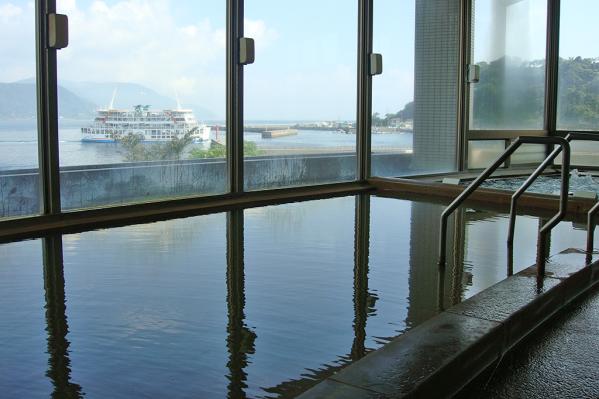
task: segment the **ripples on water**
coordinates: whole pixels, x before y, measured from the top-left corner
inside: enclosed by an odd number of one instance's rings
[[[100,397],[105,398],[157,397],[180,398],[291,397],[437,313],[439,300],[436,249],[440,205],[374,197],[347,197],[245,210],[243,220],[240,213],[218,214],[74,234],[0,245],[0,329],[2,368],[0,388],[6,397]],[[507,220],[501,215],[467,209],[459,212],[451,231],[466,245],[449,245],[456,250],[450,256],[441,302],[448,307],[505,278]],[[517,223],[517,271],[535,262],[535,245],[525,237],[536,237],[538,219],[522,216]],[[572,230],[570,223],[562,223],[553,234],[552,251],[584,245],[584,232]],[[362,222],[356,230],[356,213]]]
[[[585,191],[599,193],[599,178],[595,177],[588,173],[572,170],[569,185],[571,193],[578,191]],[[559,195],[561,188],[561,176],[541,176],[528,188],[527,192],[546,194]],[[491,188],[510,191],[516,191],[525,181],[527,177],[513,177],[511,178],[506,178],[490,179],[484,182],[481,187],[487,188]]]

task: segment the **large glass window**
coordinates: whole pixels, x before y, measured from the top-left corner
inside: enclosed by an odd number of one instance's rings
[[[37,214],[40,210],[39,186],[38,139],[35,52],[35,11],[33,2],[17,0],[13,1],[0,0],[0,218]]]
[[[322,1],[308,0],[298,2],[263,0],[247,0],[245,4],[245,36],[254,38],[256,42],[256,63],[245,68],[244,141],[245,165],[245,189],[252,190],[353,180],[356,175],[356,73],[357,1],[337,0]]]
[[[471,169],[482,169],[488,167],[498,158],[503,154],[510,142],[505,140],[470,140],[468,148],[468,167]],[[518,150],[512,155],[509,161],[511,166],[520,165],[538,164],[546,157],[545,153],[546,149],[544,145],[529,144],[525,144],[520,146]]]
[[[375,51],[384,55],[384,71],[382,75],[373,77],[372,134],[372,175],[377,176],[395,176],[409,174],[413,152],[414,120],[414,51],[415,29],[415,1],[377,0],[374,5],[374,22],[373,43]]]
[[[377,0],[374,5],[374,51],[384,55],[384,75],[373,77],[372,174],[380,176],[395,176],[450,171],[455,169],[457,141],[457,114],[459,34],[459,22],[460,2],[456,0],[421,0],[405,1]]]
[[[59,87],[61,192],[63,209],[83,208],[190,195],[223,193],[226,189],[225,134],[224,130],[226,81],[225,74],[226,45],[225,16],[225,1],[202,0],[198,1],[151,0],[98,2],[81,2],[57,0],[58,11],[69,16],[70,42],[68,49],[61,50],[58,61]]]
[[[592,0],[570,0],[561,2],[560,43],[559,51],[560,55],[558,74],[558,97],[557,130],[582,130],[599,131],[599,52],[593,42],[599,31],[596,20],[597,11],[599,11],[599,3]],[[595,154],[599,145],[590,144]]]
[[[542,130],[544,126],[545,69],[547,0],[524,0],[516,1],[494,0],[475,1],[474,12],[473,60],[480,68],[480,81],[471,85],[472,90],[470,120],[470,129],[483,130]]]
[[[505,151],[506,145],[505,140],[470,140],[468,148],[468,167],[471,169],[483,169],[489,166]]]

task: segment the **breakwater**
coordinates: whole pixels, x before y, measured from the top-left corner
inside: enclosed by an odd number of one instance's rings
[[[297,135],[298,133],[296,129],[292,129],[288,128],[289,129],[271,130],[263,131],[262,134],[262,138],[265,139],[271,139],[275,138],[282,137]]]

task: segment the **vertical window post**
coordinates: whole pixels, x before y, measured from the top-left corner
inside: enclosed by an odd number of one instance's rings
[[[364,180],[370,177],[371,173],[371,130],[372,108],[372,77],[370,71],[370,56],[373,50],[373,0],[359,0],[358,23],[358,49],[357,82],[358,86],[357,95],[356,133],[357,147],[357,176],[358,180]]]
[[[227,0],[227,21],[226,25],[227,45],[227,89],[226,122],[227,136],[226,140],[227,148],[227,165],[229,184],[230,193],[242,193],[244,188],[243,153],[243,66],[240,60],[240,40],[243,36],[244,21],[244,0]]]
[[[56,0],[36,0],[36,62],[38,133],[38,143],[40,180],[41,214],[57,214],[61,212],[60,193],[59,157],[58,122],[57,75],[57,49],[49,46],[49,36],[48,15],[56,12]]]
[[[560,0],[548,0],[547,5],[547,37],[546,60],[546,86],[545,109],[545,119],[544,128],[550,135],[556,132],[557,116],[558,80],[559,56],[559,40],[560,18]],[[551,148],[548,147],[547,151],[550,152]]]
[[[457,125],[457,132],[458,136],[456,153],[458,158],[456,164],[458,172],[468,169],[468,143],[467,134],[469,127],[470,109],[470,99],[469,92],[471,88],[470,83],[467,78],[468,70],[468,65],[472,64],[472,11],[473,4],[472,0],[462,0],[460,6],[460,30],[459,45],[460,53],[459,57],[458,96]]]

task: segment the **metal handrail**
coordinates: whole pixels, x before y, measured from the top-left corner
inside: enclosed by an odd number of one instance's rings
[[[562,151],[562,147],[560,146],[552,151],[549,155],[529,177],[516,192],[512,195],[511,199],[509,225],[507,244],[508,248],[512,248],[514,239],[517,203],[520,197],[546,168]],[[573,132],[566,135],[564,139],[570,142],[576,140],[599,141],[599,136],[591,133],[581,133]],[[562,173],[566,169],[569,173],[570,165],[569,162],[567,168],[562,168]],[[561,191],[561,196],[568,194]]]
[[[554,149],[550,154],[537,168],[511,197],[510,208],[510,213],[508,235],[507,241],[508,247],[512,247],[514,238],[516,216],[517,202],[520,197],[532,184],[546,168],[562,151],[562,146]],[[560,201],[563,201],[564,194],[567,196],[568,192],[564,193],[563,189],[560,193]],[[564,170],[569,173],[569,168],[562,168],[562,174]],[[569,141],[569,136],[565,139]]]
[[[487,168],[445,209],[441,216],[439,259],[439,265],[444,266],[446,262],[447,230],[448,218],[494,171],[498,168],[523,144],[550,144],[559,145],[563,148],[564,154],[564,161],[562,171],[562,191],[568,192],[568,181],[569,173],[564,174],[564,170],[569,171],[570,151],[570,147],[568,141],[561,137],[530,137],[524,136],[518,138]],[[560,200],[560,212],[539,229],[539,252],[545,248],[545,238],[547,234],[565,215],[567,207],[567,195]],[[544,274],[544,267],[542,271]]]
[[[586,263],[590,264],[592,260],[592,255],[594,244],[594,229],[595,231],[594,219],[595,215],[599,212],[599,201],[588,211],[587,218],[587,235],[586,258]]]

